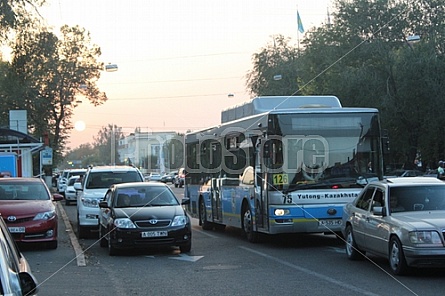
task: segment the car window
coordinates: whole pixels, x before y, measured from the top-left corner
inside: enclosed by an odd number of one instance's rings
[[[385,204],[384,192],[380,189],[377,188],[375,191],[374,196],[372,202],[372,207],[383,207]]]
[[[390,199],[397,198],[397,204],[401,207],[403,207],[404,211],[420,211],[445,210],[445,186],[416,186],[394,187],[390,189]]]
[[[140,175],[135,171],[110,172],[92,172],[89,176],[86,184],[86,188],[88,189],[107,188],[114,184],[126,183],[131,182],[139,182],[143,181]]]
[[[148,187],[123,188],[119,188],[115,193],[116,197],[115,206],[118,207],[132,207],[155,206],[174,206],[179,205],[179,202],[171,191],[164,187]]]
[[[46,200],[51,199],[44,185],[40,183],[28,184],[21,182],[17,183],[4,184],[0,185],[0,200]]]
[[[368,210],[371,202],[374,191],[374,188],[372,187],[368,187],[359,198],[356,203],[356,207],[364,210]]]

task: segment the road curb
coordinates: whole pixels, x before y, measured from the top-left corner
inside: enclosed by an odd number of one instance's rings
[[[86,266],[86,262],[83,250],[80,245],[70,223],[69,219],[63,207],[60,203],[57,203],[57,206],[63,220],[72,245],[76,254],[77,266]]]

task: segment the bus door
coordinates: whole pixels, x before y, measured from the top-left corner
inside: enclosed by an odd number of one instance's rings
[[[212,198],[211,196],[212,204],[212,213],[213,221],[221,221],[222,219],[222,214],[221,193],[221,179],[217,178],[212,178],[211,181],[211,190]]]
[[[267,211],[268,213],[267,198],[267,191],[264,190],[265,180],[266,175],[263,171],[262,167],[264,167],[262,161],[264,160],[262,156],[261,149],[261,140],[264,140],[264,138],[257,140],[255,147],[255,179],[254,183],[255,201],[256,223],[257,227],[263,228],[267,228],[268,222],[268,218]]]

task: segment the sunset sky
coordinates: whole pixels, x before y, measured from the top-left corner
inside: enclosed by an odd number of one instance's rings
[[[103,72],[98,86],[108,95],[108,102],[95,108],[85,100],[74,112],[73,123],[83,121],[86,128],[82,131],[72,130],[68,147],[72,149],[84,143],[93,143],[93,139],[102,127],[112,123],[122,127],[124,133],[128,134],[138,127],[143,131],[173,131],[182,132],[204,128],[219,123],[221,110],[252,99],[246,89],[245,75],[252,67],[252,55],[258,52],[272,40],[272,36],[280,34],[292,38],[291,44],[296,46],[298,37],[303,38],[297,29],[297,7],[305,29],[315,26],[327,21],[327,10],[330,0],[273,0],[165,0],[161,1],[143,0],[120,1],[114,0],[48,0],[48,4],[40,11],[49,24],[57,28],[64,24],[81,26],[90,31],[93,42],[102,48],[101,62],[117,64],[120,69],[116,72]]]

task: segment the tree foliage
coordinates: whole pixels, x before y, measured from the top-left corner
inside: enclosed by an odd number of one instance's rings
[[[37,13],[37,8],[43,5],[47,0],[0,0],[0,40],[7,38],[8,33],[14,30],[21,28],[27,28],[29,24],[29,17],[32,11]]]
[[[96,60],[101,54],[100,48],[92,43],[89,33],[84,29],[77,26],[71,27],[65,25],[60,30],[60,37],[42,27],[31,30],[22,31],[18,32],[14,43],[10,77],[19,87],[9,90],[9,97],[12,108],[18,108],[27,110],[30,129],[34,135],[49,134],[50,142],[56,156],[60,156],[66,142],[69,131],[73,128],[71,118],[74,110],[77,106],[78,96],[82,96],[96,106],[108,100],[106,95],[97,88],[96,84],[104,65]]]
[[[413,164],[417,153],[421,153],[425,163],[430,163],[432,167],[438,159],[445,159],[444,129],[440,119],[445,113],[445,90],[443,86],[445,79],[445,47],[445,8],[441,0],[423,0],[419,1],[399,0],[336,0],[332,23],[308,30],[302,42],[303,48],[299,53],[284,42],[274,44],[280,49],[269,46],[253,56],[254,68],[248,75],[248,86],[254,95],[276,94],[269,73],[279,69],[291,68],[293,73],[297,73],[300,89],[295,88],[287,93],[330,95],[337,95],[345,106],[375,107],[381,111],[382,127],[388,131],[391,141],[392,159],[387,159],[386,162]],[[422,36],[418,44],[410,44],[407,37],[415,34]],[[274,56],[271,64],[269,56]],[[293,54],[294,58],[290,58],[288,53]],[[274,54],[283,56],[277,58]]]
[[[103,127],[98,133],[96,137],[94,137],[94,141],[93,145],[97,153],[97,159],[103,163],[94,163],[97,164],[112,164],[112,153],[114,153],[114,159],[116,163],[119,161],[118,146],[119,148],[119,140],[123,138],[122,128],[117,126],[113,124],[108,124],[107,126]]]

